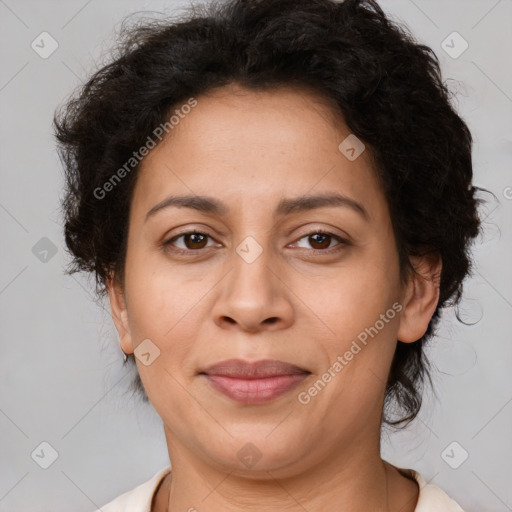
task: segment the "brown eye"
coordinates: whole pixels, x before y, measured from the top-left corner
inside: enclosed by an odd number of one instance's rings
[[[336,250],[340,248],[338,246],[348,245],[348,243],[340,237],[329,232],[319,231],[318,230],[308,234],[304,236],[295,244],[302,248],[309,248],[299,244],[302,240],[306,240],[308,245],[314,250],[312,251],[328,252],[332,249]],[[337,244],[331,245],[334,240],[338,242]]]
[[[185,251],[189,250],[190,251],[202,249],[206,247],[207,242],[210,237],[207,233],[194,232],[183,233],[170,239],[162,244],[165,246],[172,246],[176,247],[178,251],[180,250]],[[181,244],[174,243],[179,240],[182,239]]]
[[[207,235],[199,233],[193,233],[184,235],[185,246],[190,249],[199,249],[204,247],[207,240]]]
[[[314,249],[325,249],[329,248],[332,238],[332,236],[325,234],[321,233],[317,233],[309,236],[309,242]]]

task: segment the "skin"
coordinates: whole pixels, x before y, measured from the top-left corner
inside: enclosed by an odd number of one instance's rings
[[[130,209],[125,283],[118,283],[114,275],[107,285],[113,316],[123,351],[130,353],[148,337],[161,353],[148,367],[136,358],[138,370],[149,399],[162,419],[173,472],[161,483],[152,505],[152,512],[197,510],[210,512],[363,510],[413,512],[418,498],[418,485],[380,457],[380,433],[385,384],[398,339],[409,344],[423,336],[439,299],[440,260],[413,259],[416,270],[405,283],[400,282],[397,252],[388,206],[372,167],[368,148],[354,162],[347,159],[337,147],[351,132],[316,94],[284,88],[258,93],[232,84],[197,98],[198,104],[142,162]],[[312,372],[298,388],[262,405],[244,405],[216,392],[198,372],[229,357],[250,360],[279,359]],[[375,323],[397,301],[403,308],[306,406],[297,400],[298,393],[311,387],[364,330]],[[274,211],[280,199],[332,192],[343,194],[364,205],[368,219],[348,207],[330,206],[275,217]],[[229,213],[211,214],[184,207],[167,207],[145,220],[148,211],[167,196],[180,194],[208,195],[225,203]],[[250,235],[263,250],[259,257],[249,264],[234,250]],[[250,441],[262,456],[252,468],[245,466],[236,453]],[[209,234],[198,241],[183,236],[167,246],[162,244],[185,230]],[[318,229],[328,230],[334,237],[311,237]]]

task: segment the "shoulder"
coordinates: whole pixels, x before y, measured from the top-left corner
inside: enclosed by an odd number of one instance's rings
[[[429,483],[417,472],[413,470],[400,470],[403,471],[407,471],[417,482],[419,486],[419,495],[417,504],[414,512],[437,512],[441,510],[444,512],[464,512],[462,508],[442,490],[438,487]]]
[[[99,509],[94,512],[150,512],[152,499],[155,491],[162,480],[171,470],[171,466],[167,466],[156,473],[149,480],[122,494]]]

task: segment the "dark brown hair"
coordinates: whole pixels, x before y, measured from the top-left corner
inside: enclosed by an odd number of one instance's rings
[[[479,231],[477,190],[484,190],[472,186],[472,137],[467,126],[450,104],[451,94],[442,80],[438,58],[430,48],[415,41],[406,28],[391,21],[374,0],[346,0],[342,3],[328,0],[234,0],[194,7],[188,15],[175,19],[153,19],[122,27],[118,46],[111,62],[98,70],[53,118],[60,156],[66,172],[66,189],[62,204],[65,217],[65,241],[73,259],[67,273],[86,271],[95,273],[97,296],[104,296],[106,279],[111,272],[123,283],[130,202],[139,166],[135,165],[104,199],[96,193],[168,117],[175,107],[212,89],[235,82],[251,90],[265,90],[283,85],[314,90],[332,104],[350,129],[368,147],[388,202],[403,276],[412,271],[410,256],[431,253],[441,255],[440,300],[424,336],[415,343],[398,343],[386,388],[386,412],[397,406],[403,417],[393,420],[384,416],[383,421],[395,425],[412,420],[419,412],[423,384],[430,376],[423,346],[434,334],[441,308],[460,302],[464,278],[470,273],[469,244]],[[144,393],[138,374],[136,385]]]

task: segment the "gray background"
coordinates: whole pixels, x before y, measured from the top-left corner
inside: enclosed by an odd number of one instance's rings
[[[66,261],[59,208],[63,176],[50,129],[53,111],[103,60],[124,15],[138,10],[176,11],[178,1],[50,1],[0,0],[1,75],[0,82],[1,177],[0,202],[1,247],[0,288],[1,346],[0,371],[0,511],[90,511],[145,480],[169,462],[161,422],[152,408],[131,395],[129,387],[133,374],[121,365],[121,353],[106,303],[101,307],[93,302],[93,282],[83,275],[63,276]],[[383,9],[408,25],[419,40],[435,48],[456,97],[455,106],[469,125],[475,138],[474,155],[475,183],[495,192],[498,201],[485,194],[489,202],[482,208],[487,233],[475,244],[476,271],[468,282],[461,314],[472,326],[460,325],[451,309],[445,313],[442,327],[429,352],[438,368],[434,375],[439,400],[429,395],[419,418],[405,433],[383,432],[383,457],[400,466],[414,468],[449,494],[469,512],[512,510],[512,373],[509,366],[512,360],[512,272],[510,261],[512,242],[512,73],[510,68],[512,0],[382,0]],[[59,43],[56,51],[44,60],[30,45],[45,30]],[[440,45],[455,30],[470,44],[463,54],[453,59]],[[39,465],[50,462],[51,450],[41,443],[48,442],[59,456],[46,470]],[[454,51],[461,50],[461,40],[448,41]]]

